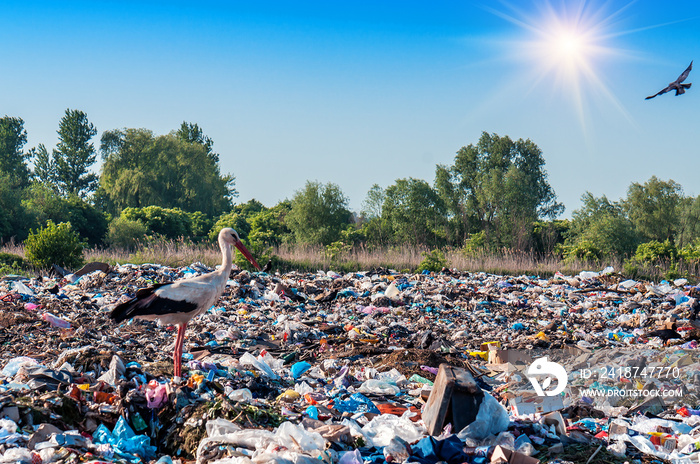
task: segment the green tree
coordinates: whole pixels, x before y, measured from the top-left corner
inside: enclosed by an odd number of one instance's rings
[[[203,144],[186,141],[174,134],[155,137],[152,132],[145,129],[125,129],[104,132],[102,137],[101,152],[104,159],[101,175],[101,184],[107,204],[117,211],[127,207],[142,207],[153,205],[169,208],[180,208],[188,212],[200,211],[212,218],[231,208],[231,200],[235,192],[233,188],[234,178],[229,175],[222,176],[216,163]]]
[[[484,132],[476,145],[463,146],[456,154],[454,165],[450,167],[438,166],[436,173],[436,187],[451,216],[459,221],[453,228],[465,235],[483,230],[488,240],[499,246],[521,246],[530,239],[521,235],[531,233],[531,224],[538,219],[547,218],[553,219],[563,211],[563,205],[557,202],[555,194],[548,182],[541,150],[532,141],[519,139],[515,142],[506,136],[502,137]]]
[[[30,150],[31,157],[32,157],[34,166],[33,173],[33,177],[35,181],[41,183],[54,190],[58,191],[55,160],[43,144],[39,144],[39,146]]]
[[[250,224],[250,231],[248,237],[251,242],[257,242],[267,246],[279,246],[290,232],[286,225],[281,221],[279,212],[270,209],[266,209],[252,215],[249,220]]]
[[[684,247],[688,245],[695,244],[700,238],[700,196],[693,198],[686,197],[681,200],[679,207],[679,225],[676,237],[676,242],[679,247]]]
[[[95,136],[97,131],[93,124],[88,121],[86,113],[79,110],[73,110],[67,109],[64,116],[60,121],[58,130],[59,142],[53,152],[53,160],[56,184],[60,192],[65,196],[74,195],[83,198],[97,189],[98,181],[97,175],[87,171],[96,162],[96,155],[94,145],[89,141]]]
[[[620,257],[627,256],[634,252],[640,242],[639,237],[632,223],[626,216],[623,207],[620,202],[612,202],[606,196],[594,197],[589,191],[582,196],[582,207],[573,212],[569,230],[564,249],[564,254],[569,257],[575,257],[587,259],[600,259],[616,256]]]
[[[255,199],[248,200],[248,202],[234,205],[231,211],[242,215],[243,216],[248,219],[257,214],[267,209],[262,203]]]
[[[27,191],[26,197],[22,204],[24,209],[31,218],[32,227],[43,227],[49,220],[56,223],[68,221],[76,232],[91,245],[97,245],[101,243],[106,234],[108,226],[108,220],[106,214],[76,195],[72,195],[66,198],[60,196],[46,184],[33,183]]]
[[[653,264],[663,260],[669,261],[676,259],[678,252],[673,243],[669,240],[662,242],[653,240],[648,242],[640,244],[637,248],[635,254],[635,259],[642,263],[649,264]]]
[[[374,184],[367,193],[365,200],[363,201],[359,223],[360,229],[358,232],[366,241],[370,245],[386,245],[391,234],[391,231],[386,222],[382,220],[382,210],[384,202],[386,198],[386,191],[377,184]]]
[[[361,212],[362,217],[366,219],[379,218],[382,216],[382,210],[383,204],[386,198],[386,192],[377,184],[373,184],[367,194],[366,198],[363,202]]]
[[[30,173],[27,165],[27,161],[30,155],[24,152],[23,148],[27,140],[27,134],[24,128],[24,122],[21,118],[6,116],[0,119],[0,174],[6,174],[8,177],[7,181],[19,188],[27,186],[29,181]]]
[[[445,229],[446,221],[444,204],[437,192],[424,180],[410,178],[396,180],[394,184],[386,188],[386,197],[382,209],[382,219],[388,226],[392,233],[393,239],[398,243],[408,243],[414,245],[440,246],[445,244]]]
[[[639,233],[649,240],[655,240],[661,242],[668,240],[674,241],[679,225],[679,215],[681,203],[683,197],[681,186],[672,180],[663,181],[653,176],[644,184],[632,183],[629,187],[626,200],[622,203],[629,217]]]
[[[204,134],[202,129],[195,123],[183,122],[178,130],[176,134],[182,141],[201,145],[205,150],[208,156],[214,164],[218,164],[221,156],[213,151],[213,140]],[[230,192],[229,197],[238,197],[238,192],[235,188],[235,176],[229,174],[226,176]]]
[[[25,189],[20,189],[17,185],[17,180],[11,180],[9,173],[0,172],[0,243],[13,239],[20,241],[25,239],[29,231],[30,223],[30,217],[26,210],[22,204],[22,198],[25,193]]]
[[[248,237],[251,227],[248,221],[244,215],[235,211],[231,211],[231,212],[221,215],[214,224],[209,233],[209,240],[216,241],[218,234],[222,228],[229,227],[234,229],[238,233],[240,238],[244,240]]]
[[[285,218],[285,222],[299,243],[327,245],[338,240],[341,232],[351,220],[352,214],[347,208],[348,200],[338,185],[332,183],[322,184],[317,181],[307,181],[304,189],[297,191],[291,201],[291,209]]]
[[[178,208],[164,208],[157,206],[150,206],[143,208],[125,208],[121,213],[121,217],[127,220],[138,221],[144,224],[149,232],[153,234],[158,234],[170,239],[174,239],[182,237],[187,237],[192,235],[192,217],[186,212]]]

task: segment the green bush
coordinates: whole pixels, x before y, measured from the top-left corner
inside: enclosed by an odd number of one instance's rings
[[[336,261],[341,257],[349,252],[352,248],[352,244],[347,244],[341,241],[335,241],[325,247],[324,251],[326,258],[332,262]]]
[[[149,233],[161,235],[167,238],[174,239],[181,237],[189,237],[192,235],[193,223],[193,219],[190,214],[178,208],[164,208],[157,206],[149,206],[142,208],[136,208],[130,207],[123,210],[120,216],[130,220],[142,222],[147,228]],[[198,227],[202,218],[197,217]]]
[[[0,265],[3,265],[13,267],[21,267],[27,264],[21,256],[12,254],[10,253],[0,252]]]
[[[109,245],[126,249],[132,249],[141,241],[145,238],[148,232],[146,225],[139,221],[128,219],[125,217],[121,216],[111,221],[109,225],[106,240]]]
[[[462,253],[467,257],[474,257],[478,255],[486,250],[486,242],[485,233],[482,231],[470,234],[468,239],[466,239],[464,245],[462,249]]]
[[[238,234],[241,239],[247,238],[251,230],[250,224],[242,214],[234,212],[230,212],[220,216],[209,232],[209,239],[215,241],[221,229],[227,227],[233,228]]]
[[[581,239],[572,245],[567,245],[563,246],[563,253],[565,260],[570,261],[574,260],[589,261],[597,261],[601,259],[603,254],[600,248],[590,240],[586,239]]]
[[[212,219],[209,216],[199,211],[188,213],[190,217],[191,223],[191,234],[193,239],[199,241],[207,238],[208,234],[212,227],[213,223]]]
[[[249,235],[248,236],[251,241],[257,241],[269,246],[279,246],[285,238],[292,235],[289,230],[280,219],[280,213],[273,210],[266,210],[253,214],[247,218],[250,225]]]
[[[20,256],[4,252],[0,252],[0,276],[10,274],[14,274],[21,273],[23,269],[27,267],[27,262]]]
[[[436,249],[429,252],[423,252],[422,254],[424,258],[415,272],[421,273],[425,270],[433,272],[437,272],[448,266],[448,263],[444,254],[444,253]]]
[[[31,264],[37,267],[46,269],[55,264],[71,269],[77,269],[83,265],[83,251],[86,244],[80,240],[80,236],[72,228],[70,222],[64,222],[57,224],[49,220],[46,226],[36,231],[31,230],[25,242],[25,254]]]
[[[675,245],[668,240],[661,242],[654,240],[649,242],[643,243],[638,246],[635,255],[635,257],[639,262],[648,264],[655,263],[662,259],[669,260],[674,260],[677,255],[677,251]]]
[[[700,240],[693,243],[688,244],[677,251],[678,257],[683,259],[687,261],[696,263],[700,261]]]

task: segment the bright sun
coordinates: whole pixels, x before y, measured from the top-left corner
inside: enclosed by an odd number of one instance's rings
[[[571,99],[583,125],[584,119],[584,107],[592,95],[601,96],[616,106],[624,113],[622,106],[608,89],[601,78],[599,68],[604,59],[623,54],[610,46],[611,39],[624,33],[614,30],[619,28],[620,14],[625,8],[609,14],[604,11],[604,7],[596,8],[592,1],[581,0],[577,1],[559,1],[555,6],[547,1],[535,3],[537,12],[519,10],[517,6],[511,5],[511,13],[507,14],[502,11],[492,11],[497,15],[525,30],[526,34],[509,44],[516,60],[522,62],[531,75],[532,88],[545,84],[550,90],[555,89],[565,98]],[[521,83],[527,82],[527,73],[520,73],[516,76]]]
[[[565,59],[578,59],[583,51],[583,43],[580,37],[570,34],[562,34],[561,36],[557,37],[554,43],[555,52]]]

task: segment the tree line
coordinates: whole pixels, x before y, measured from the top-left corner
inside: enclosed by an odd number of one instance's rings
[[[199,125],[187,122],[164,136],[142,128],[113,129],[102,132],[98,150],[93,143],[97,130],[83,111],[67,109],[58,126],[58,144],[50,152],[43,144],[26,149],[27,135],[22,118],[7,116],[0,118],[0,240],[24,240],[32,229],[43,227],[48,221],[69,223],[88,244],[130,247],[145,236],[184,237],[194,240],[211,239],[222,226],[233,226],[254,249],[289,243],[319,245],[345,250],[354,246],[377,247],[404,245],[427,248],[460,247],[468,253],[514,250],[544,257],[554,255],[564,259],[601,260],[612,258],[691,257],[700,246],[700,198],[686,197],[680,185],[653,177],[643,184],[631,183],[626,198],[615,201],[586,192],[570,220],[557,219],[564,210],[548,180],[543,153],[533,141],[484,132],[476,143],[459,148],[451,165],[436,165],[433,183],[413,178],[398,179],[385,188],[375,185],[368,191],[360,212],[349,211],[349,201],[338,185],[310,180],[290,197],[269,208],[255,200],[236,204],[235,175],[220,172],[220,157]],[[99,174],[90,171],[99,154],[103,160]]]

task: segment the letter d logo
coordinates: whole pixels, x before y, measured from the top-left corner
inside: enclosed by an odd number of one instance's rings
[[[536,392],[540,396],[554,396],[563,392],[567,384],[568,376],[564,367],[557,363],[548,361],[547,356],[536,359],[527,370],[526,374]],[[554,390],[546,391],[550,385],[552,380],[552,375],[557,381],[557,386]],[[541,385],[535,376],[548,376]]]

